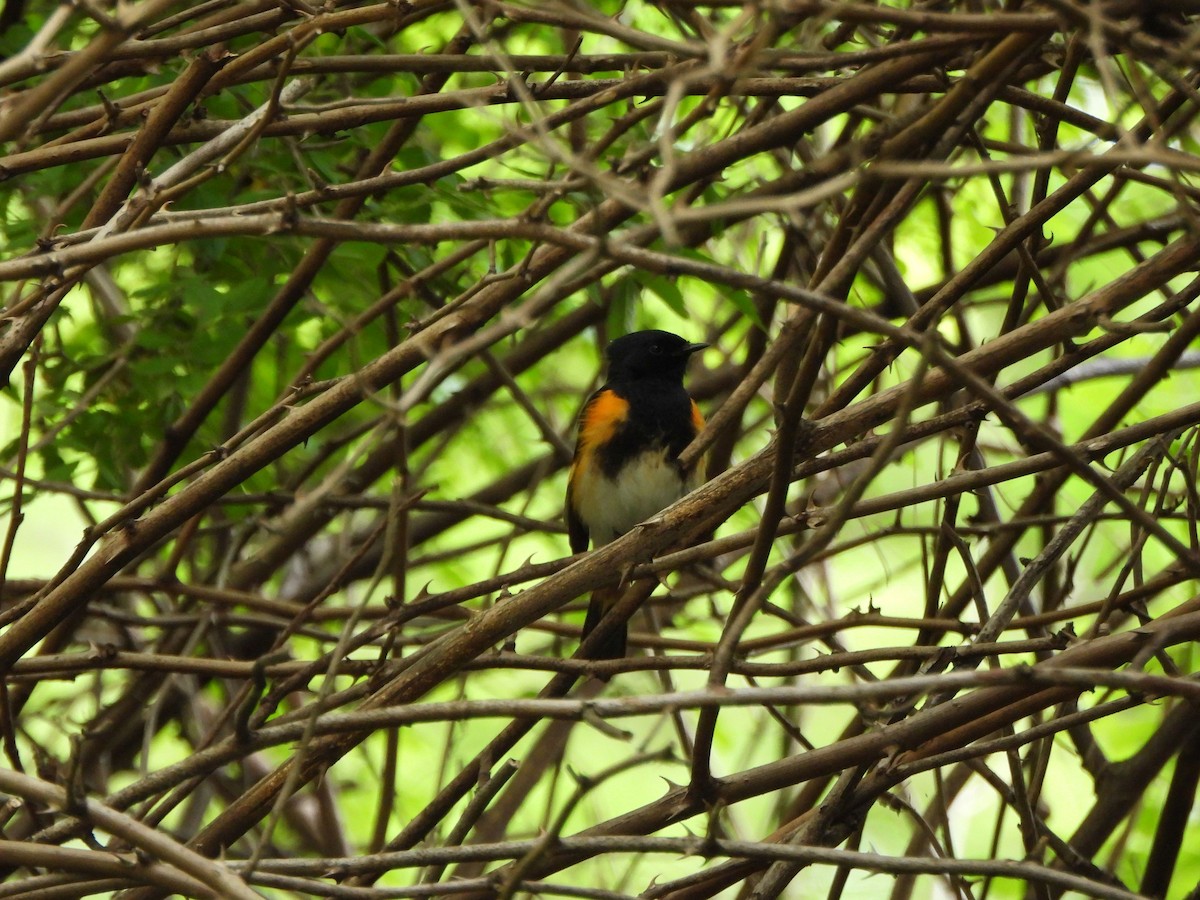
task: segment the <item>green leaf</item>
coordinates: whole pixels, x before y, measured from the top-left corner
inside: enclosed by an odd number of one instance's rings
[[[675,281],[666,277],[641,270],[635,270],[633,277],[641,286],[658,297],[674,312],[682,317],[688,317],[688,313],[682,292]]]
[[[608,334],[614,336],[629,332],[634,329],[636,304],[639,291],[634,279],[629,275],[623,275],[611,284],[609,291],[610,295],[609,307],[606,321]]]
[[[66,461],[53,444],[52,444],[45,447],[41,452],[42,475],[46,480],[54,482],[71,483],[74,479],[78,460]]]
[[[762,319],[758,309],[755,305],[753,299],[747,291],[735,288],[725,288],[720,293],[746,318],[750,320],[754,325],[764,332],[768,330]]]

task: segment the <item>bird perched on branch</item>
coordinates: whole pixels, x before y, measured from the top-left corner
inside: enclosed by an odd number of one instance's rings
[[[603,546],[676,501],[703,481],[703,462],[684,467],[678,457],[705,424],[702,415],[682,383],[689,357],[709,345],[689,342],[670,332],[650,330],[628,334],[613,341],[607,348],[608,374],[606,383],[589,398],[580,416],[577,442],[568,480],[566,512],[570,545],[574,554],[587,549],[589,537],[595,547]],[[592,594],[582,634],[586,639],[620,595],[617,588],[605,588]],[[627,627],[624,621],[592,654],[600,660],[625,656]]]

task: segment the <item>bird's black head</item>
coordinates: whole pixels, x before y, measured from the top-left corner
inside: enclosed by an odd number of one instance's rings
[[[682,381],[686,366],[691,354],[708,346],[703,343],[690,343],[672,333],[659,330],[646,330],[625,335],[611,342],[606,352],[609,363],[609,380],[648,378],[662,378]]]

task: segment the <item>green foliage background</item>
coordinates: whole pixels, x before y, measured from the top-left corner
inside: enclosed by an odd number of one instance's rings
[[[1195,661],[1197,540],[1195,322],[1196,30],[1189,3],[977,9],[978,4],[261,3],[7,4],[18,17],[0,30],[0,364],[0,603],[6,862],[1,896],[163,896],[143,865],[109,878],[68,859],[34,861],[33,847],[128,852],[131,839],[74,815],[71,797],[112,806],[220,863],[187,874],[209,885],[227,865],[265,896],[914,896],[1193,896],[1200,874],[1195,828]],[[561,506],[576,414],[600,381],[606,340],[636,328],[665,328],[708,343],[689,380],[709,418],[710,487],[620,545],[568,568]],[[586,592],[682,545],[701,549],[660,565],[652,616],[633,618],[635,659],[607,665],[575,657]],[[421,711],[432,720],[347,725],[343,738],[251,738],[272,726],[322,721],[334,712]],[[780,689],[706,720],[693,696],[626,718],[640,699],[705,690]],[[1145,432],[1098,447],[1072,447],[1113,409]],[[579,699],[570,729],[510,704],[542,695]],[[243,138],[202,164],[198,154],[266,108]],[[862,688],[827,702],[790,700],[786,689]],[[1008,646],[961,654],[993,620]],[[938,490],[956,475],[998,471],[988,487]],[[208,73],[165,124],[155,118],[200,70]],[[1145,448],[1146,468],[1114,490],[1121,465]],[[868,853],[779,861],[779,849]],[[868,691],[907,675],[926,679],[883,698]],[[1105,483],[1111,492],[1097,514],[1072,520]],[[1049,453],[1038,472],[1001,467]],[[571,840],[600,834],[616,843],[579,849]],[[495,753],[504,727],[529,732]],[[940,693],[939,676],[979,676]],[[1064,688],[1055,665],[1086,673]],[[1064,370],[1078,383],[1042,384]]]

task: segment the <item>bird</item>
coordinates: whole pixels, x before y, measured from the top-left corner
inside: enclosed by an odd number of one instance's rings
[[[660,329],[629,333],[612,341],[606,349],[607,375],[605,383],[589,397],[579,416],[577,441],[569,472],[565,508],[571,552],[585,552],[590,540],[594,547],[606,545],[690,492],[705,480],[703,460],[685,466],[678,457],[705,425],[703,415],[683,384],[686,367],[692,355],[708,346]],[[590,600],[581,637],[587,638],[620,595],[616,588],[595,590]],[[591,653],[595,659],[614,659],[626,656],[627,624],[623,622]]]

